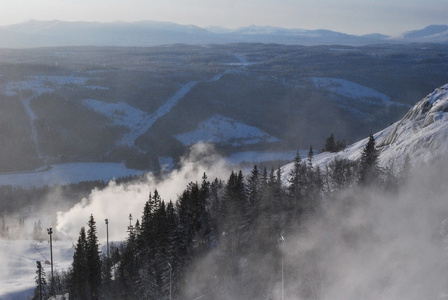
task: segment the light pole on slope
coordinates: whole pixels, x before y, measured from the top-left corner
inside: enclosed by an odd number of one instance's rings
[[[109,241],[108,226],[109,222],[108,219],[105,219],[106,228],[107,244],[106,243],[107,247],[106,251],[107,253],[107,257],[109,260]]]
[[[283,259],[284,251],[284,244],[285,240],[282,234],[280,239],[282,244],[281,257],[281,269],[282,287],[282,300],[284,300],[284,257]]]
[[[53,266],[53,262],[52,245],[52,236],[53,232],[52,228],[48,228],[47,231],[50,237],[50,250],[51,274],[51,292],[53,296],[53,289],[54,279]]]

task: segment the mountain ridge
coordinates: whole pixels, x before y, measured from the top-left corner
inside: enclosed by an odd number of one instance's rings
[[[417,165],[427,163],[440,156],[448,153],[448,83],[436,89],[421,100],[407,112],[403,118],[382,130],[374,134],[376,142],[377,148],[380,152],[379,157],[380,166],[392,166],[398,163],[397,167],[402,165],[408,154],[413,165]],[[339,152],[334,153],[324,152],[319,154],[314,157],[314,165],[323,168],[335,159],[348,159],[354,161],[359,160],[361,156],[362,150],[368,141],[368,137],[349,146],[345,149]],[[293,162],[283,167],[284,174],[288,174],[293,166]]]
[[[0,26],[0,47],[7,48],[23,48],[65,46],[150,46],[181,43],[188,44],[211,44],[244,43],[269,43],[299,45],[331,45],[335,44],[357,46],[384,43],[402,43],[421,42],[448,43],[448,25],[430,25],[423,29],[406,32],[397,38],[377,33],[361,35],[355,35],[324,29],[307,30],[307,29],[252,25],[235,29],[228,29],[220,27],[212,27],[202,28],[195,25],[182,25],[171,22],[163,22],[147,20],[131,22],[125,22],[119,21],[107,23],[79,21],[75,22],[70,22],[58,20],[45,21],[30,20],[12,25]]]

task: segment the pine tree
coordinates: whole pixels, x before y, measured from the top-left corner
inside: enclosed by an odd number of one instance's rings
[[[254,166],[250,176],[247,181],[247,198],[244,209],[245,211],[245,226],[244,230],[249,236],[253,235],[254,228],[256,225],[256,221],[257,221],[260,203],[260,199],[261,193],[262,183],[258,169],[256,164]]]
[[[325,142],[325,146],[324,147],[323,152],[335,152],[336,147],[335,146],[335,142],[334,135],[332,134],[327,138]]]
[[[308,159],[307,164],[308,162],[308,167],[311,169],[313,167],[312,163],[314,155],[313,149],[311,145],[308,153]]]
[[[362,184],[366,184],[378,181],[379,172],[378,159],[379,153],[375,145],[375,139],[373,135],[374,134],[370,134],[368,142],[363,149],[359,166],[359,182]]]
[[[34,300],[38,300],[47,299],[48,295],[48,290],[45,271],[44,270],[42,266],[40,261],[37,261],[37,267],[35,281],[37,286],[36,287],[34,291],[34,295],[32,299]]]
[[[408,179],[409,180],[412,167],[411,160],[409,154],[406,154],[402,167],[400,168],[399,175],[399,180],[400,186],[402,186],[407,183]]]
[[[138,262],[137,258],[138,248],[138,244],[137,237],[140,230],[139,220],[136,221],[135,226],[132,223],[132,214],[129,215],[130,224],[128,227],[128,236],[126,240],[126,243],[122,245],[121,249],[120,262],[118,265],[117,276],[116,280],[123,295],[125,299],[133,299],[134,294],[136,289],[135,282],[138,281]]]
[[[230,253],[235,256],[240,253],[241,247],[241,236],[242,234],[241,229],[243,225],[244,217],[244,207],[246,200],[244,179],[241,170],[237,175],[232,171],[226,186],[225,189],[225,221],[224,230],[228,243]]]
[[[70,281],[69,288],[69,300],[77,300],[90,299],[89,269],[87,261],[87,243],[85,230],[82,226],[74,254],[73,259],[71,271]]]
[[[41,243],[43,242],[45,234],[44,234],[42,226],[41,220],[37,220],[39,221],[36,223],[34,223],[33,232],[33,239],[40,242]]]
[[[101,288],[102,284],[101,269],[101,263],[99,247],[97,235],[96,223],[92,215],[91,215],[88,222],[88,227],[86,241],[86,257],[87,265],[89,266],[88,279],[90,287],[90,299],[95,300],[99,299],[101,296]]]
[[[342,159],[336,158],[328,164],[328,175],[330,179],[331,183],[331,188],[334,190],[338,190],[349,186],[353,184],[356,180],[357,164],[347,159]]]
[[[304,200],[305,192],[305,177],[306,169],[302,163],[299,151],[297,151],[296,155],[293,162],[293,167],[289,173],[288,182],[288,189],[289,203],[288,201],[289,219],[295,219],[300,218],[304,211],[305,205],[305,198]]]

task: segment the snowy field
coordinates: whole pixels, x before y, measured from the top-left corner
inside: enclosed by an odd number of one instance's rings
[[[231,164],[236,164],[244,162],[255,163],[263,162],[268,161],[282,160],[291,161],[293,160],[297,152],[296,151],[274,152],[249,151],[248,151],[238,152],[226,157],[226,161],[227,161]],[[306,158],[309,150],[300,150],[299,153],[302,158]]]
[[[40,260],[48,279],[51,275],[51,265],[44,262],[50,261],[50,245],[46,240],[42,243],[31,240],[1,240],[0,247],[0,262],[2,266],[2,272],[0,272],[0,299],[4,300],[15,299],[31,299],[33,291],[35,287],[35,274],[37,267],[36,262]],[[53,253],[54,271],[59,271],[66,270],[71,264],[74,251],[71,241],[53,241]]]
[[[85,85],[88,80],[88,77],[64,76],[29,76],[28,80],[18,81],[8,81],[5,86],[0,87],[4,94],[11,96],[16,95],[19,91],[32,90],[35,94],[40,95],[44,93],[50,93],[54,91],[54,87],[57,86],[81,85]]]
[[[359,99],[362,101],[367,101],[372,104],[390,104],[392,103],[389,96],[386,95],[373,89],[344,79],[338,78],[324,78],[314,77],[311,78],[313,82],[315,87],[321,89],[331,92],[344,97],[355,99]],[[375,102],[368,99],[374,99],[380,102]]]
[[[38,187],[46,185],[60,185],[85,181],[102,180],[107,182],[114,178],[144,174],[146,171],[130,169],[126,168],[123,163],[69,163],[65,164],[60,164],[52,165],[50,169],[42,171],[24,173],[4,174],[0,174],[0,185],[7,185],[29,187],[34,186]]]
[[[198,124],[196,130],[177,135],[176,134],[176,139],[180,141],[183,145],[191,145],[200,142],[200,141],[221,144],[230,144],[233,146],[239,146],[251,144],[256,144],[262,142],[278,142],[280,140],[255,127],[244,124],[223,116],[216,115]]]

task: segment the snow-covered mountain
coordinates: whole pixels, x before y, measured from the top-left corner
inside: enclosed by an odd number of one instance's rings
[[[410,109],[402,119],[386,128],[374,134],[377,146],[380,151],[379,162],[384,166],[394,162],[400,166],[408,154],[414,165],[427,162],[434,158],[448,153],[448,84],[447,84],[436,89]],[[344,150],[336,153],[332,153],[326,152],[316,155],[314,159],[314,164],[323,167],[336,158],[342,159],[359,160],[363,147],[367,144],[368,137],[351,145]],[[293,166],[292,162],[284,167],[283,174],[288,174]]]
[[[438,25],[433,25],[423,29],[405,33],[400,38],[392,38],[388,36],[376,33],[359,36],[322,29],[314,30],[309,30],[297,28],[292,29],[267,26],[250,26],[233,29],[228,29],[216,27],[202,28],[192,25],[183,25],[167,22],[159,22],[151,21],[100,23],[94,22],[67,22],[58,20],[46,21],[39,21],[32,20],[22,23],[0,27],[0,47],[37,47],[60,46],[98,45],[117,46],[149,46],[181,43],[190,44],[219,44],[243,42],[252,43],[265,43],[315,45],[363,45],[390,42],[406,43],[413,42],[427,42],[446,43],[448,39],[446,29]]]
[[[408,40],[410,42],[446,42],[448,38],[448,25],[431,25],[422,29],[405,32],[402,37],[404,40]]]

